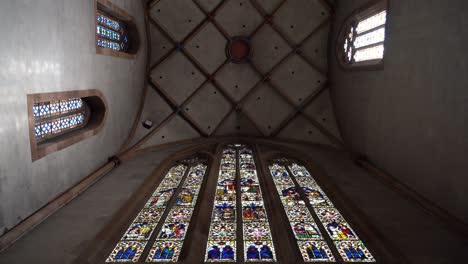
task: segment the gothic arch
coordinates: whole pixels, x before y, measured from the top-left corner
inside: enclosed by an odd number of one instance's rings
[[[152,192],[159,184],[172,166],[181,160],[196,156],[206,158],[208,167],[205,180],[200,189],[199,198],[192,217],[178,263],[201,263],[205,261],[206,248],[210,227],[211,215],[217,182],[218,172],[221,162],[220,156],[225,145],[235,143],[246,144],[252,148],[268,217],[270,220],[271,230],[277,257],[273,263],[303,263],[300,252],[297,248],[295,239],[280,201],[275,195],[276,189],[268,169],[269,162],[278,157],[284,157],[299,162],[305,166],[319,183],[342,214],[365,243],[378,263],[397,262],[402,263],[401,257],[393,252],[394,248],[378,233],[373,225],[352,201],[347,200],[347,198],[334,183],[327,179],[326,174],[320,166],[307,158],[307,154],[288,146],[281,145],[277,142],[265,142],[257,143],[251,139],[226,139],[208,143],[193,145],[167,158],[151,175],[116,214],[112,222],[101,231],[89,248],[75,263],[106,263],[106,259],[135,217],[139,212]],[[164,219],[162,219],[154,231],[151,240],[142,251],[138,263],[146,263],[151,247]],[[242,237],[242,225],[238,225],[237,234]],[[242,256],[235,263],[244,263]],[[242,245],[237,245],[237,251],[241,251]],[[337,262],[342,261],[338,255]],[[339,254],[334,250],[333,255]]]

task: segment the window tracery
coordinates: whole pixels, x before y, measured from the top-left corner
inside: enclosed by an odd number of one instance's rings
[[[230,144],[223,149],[214,188],[214,198],[203,257],[203,262],[234,262],[238,263],[259,262],[276,262],[278,257],[268,215],[266,206],[272,202],[265,203],[262,191],[266,175],[259,178],[253,150],[246,145],[238,144]],[[266,196],[278,198],[282,206],[292,234],[304,262],[375,262],[374,257],[359,238],[355,231],[340,213],[306,168],[298,163],[283,157],[269,162],[267,168],[271,175],[271,181],[276,191]],[[205,180],[207,165],[199,160],[186,160],[170,169],[111,252],[106,261],[114,263],[127,262],[178,262],[181,253],[192,249],[184,247],[184,243],[189,237],[187,233],[191,224],[195,208],[199,199],[201,187]]]
[[[33,104],[34,128],[34,134],[37,141],[42,141],[62,134],[81,127],[85,126],[89,113],[85,104],[81,98],[74,98],[65,100],[47,101]]]
[[[98,36],[97,41],[97,46],[104,48],[108,48],[116,51],[127,52],[129,44],[128,34],[124,23],[115,19],[109,17],[111,16],[105,15],[102,11],[98,11],[97,18],[97,25],[96,32]]]
[[[341,61],[346,65],[369,65],[382,63],[381,62],[384,57],[386,29],[385,27],[387,19],[386,1],[382,1],[382,2],[356,14],[345,22],[346,26],[342,33],[343,37],[339,44],[340,46]]]

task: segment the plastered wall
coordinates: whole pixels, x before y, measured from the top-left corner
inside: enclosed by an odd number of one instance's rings
[[[468,2],[462,0],[444,1],[410,0],[390,0],[387,24],[387,33],[384,70],[347,72],[339,69],[333,46],[330,61],[332,99],[335,103],[337,117],[344,141],[356,151],[365,155],[375,164],[418,192],[468,223],[468,161],[468,68],[466,44],[468,40]],[[367,2],[366,0],[342,0],[338,2],[331,43],[335,46],[338,33],[344,19],[355,10]]]
[[[146,54],[143,9],[141,2],[136,0],[116,0],[112,1],[135,18],[139,31],[142,45],[136,59],[132,60],[95,54],[95,0],[1,0],[0,5],[0,30],[2,37],[0,44],[0,216],[0,235],[43,206],[49,201],[76,183],[106,161],[108,157],[115,154],[129,134],[141,96],[143,85]],[[84,89],[99,89],[104,95],[108,105],[108,117],[103,130],[97,135],[31,163],[26,94],[64,91]]]

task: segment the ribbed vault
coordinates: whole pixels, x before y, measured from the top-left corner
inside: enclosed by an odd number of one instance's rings
[[[140,113],[127,146],[135,146],[140,149],[167,143],[201,137],[224,136],[249,136],[292,139],[341,147],[341,141],[327,84],[328,58],[328,39],[333,5],[327,0],[154,0],[148,2],[146,12],[149,52],[148,60],[147,83]],[[236,36],[244,37],[249,42],[252,52],[247,63],[235,63],[226,56],[226,45]],[[144,128],[141,123],[148,119],[154,124],[151,129]]]

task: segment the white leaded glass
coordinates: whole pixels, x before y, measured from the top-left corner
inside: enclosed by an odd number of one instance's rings
[[[362,47],[367,46],[381,42],[383,42],[385,38],[385,28],[380,28],[380,29],[361,35],[360,35],[355,39],[354,43],[354,47],[357,49]]]
[[[355,31],[359,34],[363,32],[367,31],[385,24],[386,22],[386,11],[383,11],[379,13],[370,17],[359,22],[357,27]]]
[[[381,59],[383,58],[384,50],[384,44],[372,47],[359,50],[358,49],[354,55],[354,59],[356,63],[357,62],[372,60]]]

